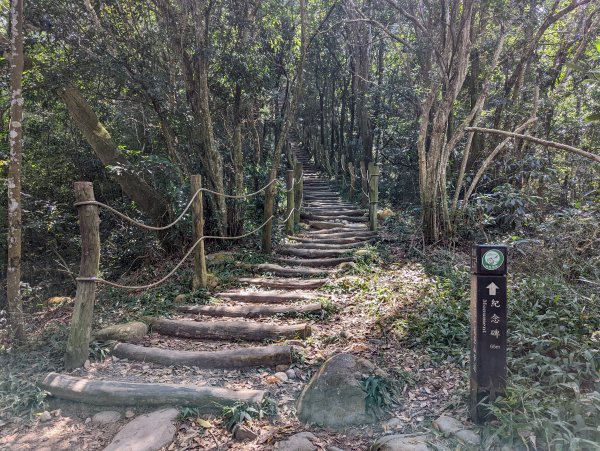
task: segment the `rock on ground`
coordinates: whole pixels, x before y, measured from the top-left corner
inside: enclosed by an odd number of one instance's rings
[[[317,438],[315,435],[309,432],[302,432],[291,436],[286,440],[276,443],[274,447],[274,451],[316,451],[317,447],[313,443]]]
[[[430,451],[430,448],[427,444],[427,436],[423,435],[417,436],[412,436],[401,434],[390,435],[379,438],[371,447],[369,451]]]
[[[343,428],[354,425],[376,422],[376,417],[371,413],[366,412],[365,395],[360,383],[363,378],[371,374],[385,375],[367,360],[347,353],[343,353],[334,356],[327,360],[313,377],[301,394],[298,403],[298,416],[302,422],[328,427]]]
[[[98,331],[93,334],[95,339],[104,341],[113,340],[127,342],[136,342],[141,341],[148,332],[148,326],[142,322],[135,321],[126,323],[109,326]]]
[[[119,431],[104,451],[156,451],[171,443],[176,432],[175,420],[179,413],[177,409],[169,408],[153,412],[149,414],[142,415],[131,421]]]
[[[119,421],[121,418],[121,413],[116,411],[103,411],[96,414],[92,417],[92,422],[94,423],[103,425],[113,423]]]
[[[441,416],[432,423],[433,427],[445,434],[454,436],[463,443],[471,445],[479,445],[481,440],[479,435],[468,427],[458,420],[448,416]]]

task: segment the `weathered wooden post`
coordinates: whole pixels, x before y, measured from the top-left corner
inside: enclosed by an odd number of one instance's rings
[[[369,182],[369,196],[370,200],[369,207],[369,213],[370,231],[376,231],[378,226],[377,222],[378,204],[378,186],[380,171],[380,169],[378,165],[370,161],[368,168]]]
[[[352,200],[354,199],[355,186],[356,178],[354,171],[354,167],[352,162],[348,162],[348,169],[350,177],[350,188],[349,199]]]
[[[480,403],[485,399],[487,403],[493,402],[497,396],[504,394],[506,380],[507,354],[507,249],[505,245],[495,245],[485,244],[473,246],[471,262],[472,271],[471,282],[471,300],[470,304],[471,320],[471,368],[470,373],[471,417],[474,422],[480,424],[489,419],[489,412]]]
[[[296,209],[294,213],[294,222],[296,226],[300,224],[300,211],[303,195],[303,167],[301,162],[297,162],[294,170],[295,188],[294,201]]]
[[[205,244],[203,239],[194,250],[194,264],[193,289],[203,288],[207,288],[207,272],[205,256]],[[204,235],[203,194],[201,190],[197,195],[192,204],[192,217],[193,239],[194,243]],[[191,175],[190,178],[192,196],[202,188],[202,179],[201,175]]]
[[[272,251],[272,233],[274,205],[275,192],[276,188],[274,183],[265,188],[264,218],[265,225],[262,230],[262,252],[269,255]],[[273,169],[270,174],[268,181],[269,184],[275,179],[277,174],[276,169]]]
[[[286,228],[286,233],[289,235],[293,235],[294,231],[294,216],[293,211],[295,207],[294,193],[295,189],[295,183],[294,170],[287,170],[286,188],[287,190],[287,209],[286,213],[287,217]]]
[[[79,218],[81,239],[81,256],[79,276],[82,280],[77,280],[75,303],[65,355],[65,367],[67,371],[82,366],[89,357],[89,346],[95,298],[96,284],[94,279],[98,276],[100,255],[99,218],[98,206],[92,205],[77,205]],[[92,182],[74,182],[75,199],[77,203],[95,201]]]
[[[368,195],[369,191],[369,183],[367,171],[367,164],[365,159],[360,161],[361,185],[362,190],[361,195],[361,205],[364,209],[369,206],[369,199]]]

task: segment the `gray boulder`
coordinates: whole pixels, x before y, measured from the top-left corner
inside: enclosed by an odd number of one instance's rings
[[[305,423],[334,428],[345,428],[349,426],[376,422],[377,418],[370,412],[366,411],[365,393],[362,388],[360,383],[363,378],[371,374],[386,375],[366,360],[347,353],[342,353],[332,357],[325,362],[304,389],[299,398],[297,409],[299,419]]]
[[[169,444],[173,441],[176,431],[175,421],[179,413],[177,409],[172,408],[164,409],[140,416],[131,421],[119,431],[108,446],[103,451],[156,451]]]
[[[92,416],[92,422],[97,424],[104,425],[113,423],[119,421],[121,418],[121,413],[116,411],[102,411]]]
[[[432,423],[433,427],[437,429],[441,432],[447,435],[454,435],[457,439],[463,443],[476,446],[479,445],[481,440],[479,434],[478,434],[458,420],[451,417],[442,415]]]
[[[309,432],[302,432],[291,436],[286,440],[276,443],[274,447],[274,451],[316,451],[317,447],[312,442],[318,439],[315,435]]]
[[[430,451],[430,448],[427,444],[427,436],[423,435],[413,436],[401,434],[390,435],[379,438],[371,447],[369,451]]]
[[[98,331],[93,334],[95,339],[105,341],[112,340],[126,342],[140,342],[148,332],[148,326],[144,323],[135,321],[126,323],[109,326]]]

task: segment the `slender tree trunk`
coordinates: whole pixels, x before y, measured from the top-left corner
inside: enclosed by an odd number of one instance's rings
[[[22,78],[24,63],[23,38],[23,0],[11,0],[10,9],[10,25],[11,29],[10,48],[10,86],[11,94],[9,136],[10,153],[7,184],[8,190],[8,251],[7,274],[7,299],[11,326],[16,340],[21,343],[25,338],[22,298],[20,290],[21,272],[22,213],[21,194],[22,135],[23,98],[22,93]]]
[[[233,139],[232,154],[234,177],[234,194],[241,195],[244,189],[244,177],[242,137],[241,98],[242,91],[240,85],[237,85],[235,90],[233,110]],[[239,234],[243,230],[244,210],[244,200],[234,200],[233,210],[230,227],[230,235],[234,236]]]
[[[277,177],[277,170],[280,164],[282,151],[285,144],[292,120],[295,115],[297,106],[303,87],[303,78],[304,64],[306,56],[307,44],[306,25],[307,27],[306,8],[306,0],[300,0],[300,26],[301,30],[300,35],[300,56],[295,71],[295,78],[290,89],[289,98],[285,106],[283,117],[283,122],[275,146],[272,163],[272,168],[269,178],[270,183]],[[266,221],[273,215],[274,211],[275,183],[265,190],[264,219]],[[262,238],[262,249],[264,253],[270,253],[272,248],[272,243],[271,243],[273,220],[270,220],[264,227]]]

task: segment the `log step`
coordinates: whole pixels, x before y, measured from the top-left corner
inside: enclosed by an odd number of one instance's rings
[[[305,338],[311,335],[311,331],[310,326],[306,324],[286,325],[279,325],[241,321],[210,321],[200,322],[185,320],[152,319],[150,322],[153,331],[164,335],[188,338],[224,340],[242,340],[253,341],[274,340],[284,338]]]
[[[316,267],[333,267],[338,265],[342,263],[355,261],[355,257],[341,257],[337,258],[319,258],[307,259],[281,258],[277,258],[276,261],[283,264],[293,266]]]
[[[179,312],[216,317],[243,317],[250,318],[279,315],[294,316],[321,311],[322,307],[320,303],[311,303],[313,304],[291,305],[263,305],[259,304],[251,305],[231,306],[209,305],[200,305],[180,306],[175,309]]]
[[[348,238],[368,238],[377,236],[377,232],[373,231],[365,230],[357,230],[353,231],[346,231],[334,233],[320,233],[310,234],[309,237],[311,239],[316,239],[323,238],[327,239]]]
[[[351,222],[367,222],[367,217],[355,217],[342,215],[330,216],[325,216],[301,212],[301,219],[315,220],[324,221],[335,219],[336,220],[341,220]]]
[[[186,366],[193,366],[205,369],[229,369],[255,367],[273,367],[280,364],[291,364],[291,346],[271,346],[251,347],[217,351],[183,351],[151,347],[147,347],[126,343],[119,343],[114,348],[111,354],[117,357],[130,360],[154,363],[167,366],[173,365]]]
[[[286,291],[282,292],[272,291],[251,291],[246,290],[242,291],[234,291],[217,293],[216,297],[223,299],[228,299],[234,301],[254,303],[283,303],[291,301],[312,300],[319,298],[320,296],[314,293],[310,293],[302,291]]]
[[[325,231],[333,229],[338,229],[342,228],[348,230],[367,230],[367,226],[363,224],[342,224],[338,222],[318,221],[309,221],[308,223],[311,228],[317,229],[317,231]],[[314,231],[308,233],[312,233],[316,231]]]
[[[242,278],[238,279],[239,282],[268,288],[279,289],[316,289],[321,287],[327,283],[327,279],[304,279],[282,278],[263,278],[257,277],[255,278]]]
[[[336,234],[338,233],[361,232],[370,232],[366,225],[360,224],[356,226],[351,226],[344,224],[338,223],[334,223],[338,227],[328,229],[320,230],[310,230],[304,234],[310,237],[315,236]]]
[[[162,406],[166,405],[196,407],[204,414],[221,414],[223,405],[229,406],[239,403],[259,404],[264,400],[266,393],[261,390],[233,390],[215,387],[160,383],[139,383],[93,380],[54,373],[49,373],[40,384],[41,388],[57,398],[103,406]]]
[[[348,250],[330,249],[326,250],[306,249],[297,248],[286,246],[280,248],[279,251],[280,254],[304,258],[319,258],[338,257],[345,256],[349,252]]]
[[[292,245],[286,245],[291,248],[300,249],[317,249],[332,250],[330,249],[338,250],[342,249],[347,250],[351,250],[361,248],[368,242],[364,241],[354,243],[342,244],[330,244],[319,242],[316,243],[309,240],[305,241],[307,242],[303,242]]]
[[[280,276],[300,277],[304,276],[313,277],[320,277],[327,276],[333,271],[324,269],[305,268],[291,267],[282,266],[275,264],[268,264],[266,263],[255,266],[260,271],[266,273],[271,273]]]
[[[304,211],[309,214],[312,214],[322,216],[329,216],[336,217],[341,215],[346,216],[362,217],[366,215],[365,211],[359,210],[336,209],[328,208],[313,208],[307,207]]]
[[[365,244],[374,239],[375,238],[361,237],[333,238],[316,238],[294,237],[289,237],[294,239],[298,242],[305,243],[328,244]]]

